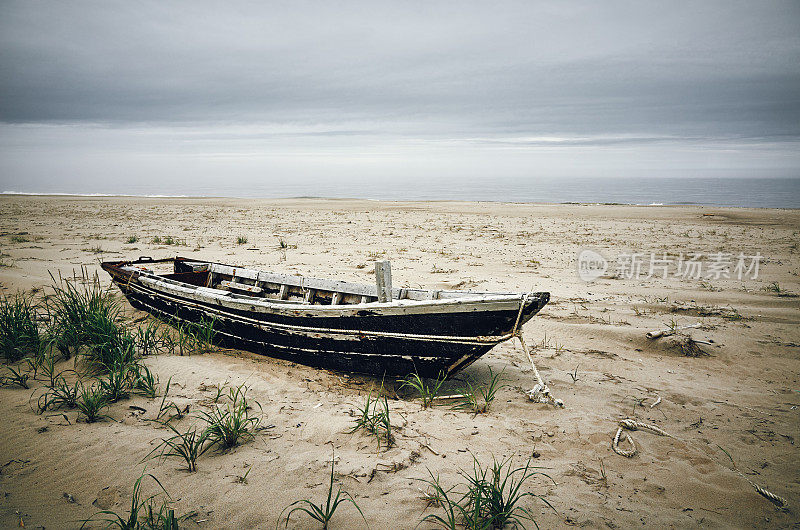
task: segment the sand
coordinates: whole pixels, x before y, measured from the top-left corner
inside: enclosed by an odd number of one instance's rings
[[[437,473],[445,486],[456,484],[458,469],[470,469],[474,456],[484,463],[512,456],[521,464],[529,457],[551,478],[539,476],[526,483],[526,490],[545,497],[555,509],[532,497],[524,501],[542,527],[584,526],[591,527],[790,527],[800,524],[800,458],[794,443],[800,439],[800,297],[799,212],[792,210],[469,203],[413,203],[315,199],[275,200],[101,198],[3,196],[0,200],[1,281],[3,293],[47,287],[50,273],[68,275],[83,266],[94,272],[100,260],[179,254],[285,272],[371,283],[373,260],[391,259],[394,285],[503,291],[542,290],[552,292],[552,301],[523,330],[541,372],[565,409],[530,402],[522,392],[534,386],[532,371],[515,343],[501,344],[463,373],[483,381],[491,369],[503,372],[503,386],[488,413],[475,416],[442,406],[424,410],[416,399],[389,399],[391,414],[399,428],[395,447],[385,452],[363,433],[349,434],[353,412],[380,381],[310,368],[246,353],[223,351],[194,356],[152,356],[145,361],[164,382],[172,376],[175,401],[190,405],[190,417],[174,423],[187,429],[221,382],[246,383],[263,408],[265,429],[253,441],[227,453],[207,452],[191,474],[175,459],[142,461],[166,431],[153,421],[159,401],[138,397],[111,406],[108,420],[92,424],[77,422],[77,413],[35,415],[30,402],[31,390],[0,388],[0,523],[5,526],[69,528],[103,508],[125,513],[134,481],[145,468],[162,482],[189,528],[274,527],[282,510],[294,500],[324,496],[331,455],[336,452],[336,479],[357,500],[371,528],[414,528],[427,513],[439,513],[420,498],[421,479]],[[576,254],[585,247],[613,256],[626,252],[727,253],[763,256],[758,279],[602,278],[587,284],[576,273]],[[640,453],[630,460],[614,453],[610,445],[618,421],[626,416],[657,425],[675,438],[633,431]],[[687,330],[708,355],[687,358],[671,339],[647,340],[644,335],[673,321],[680,325],[702,322],[702,328]],[[352,507],[344,504],[333,519],[333,528],[361,528],[366,524]],[[754,491],[747,479],[789,500],[791,511],[781,511]],[[153,237],[173,236],[181,245],[153,245]],[[308,519],[296,514],[289,527],[313,527]],[[154,482],[144,481],[145,491],[155,493]],[[775,281],[782,292],[766,290]],[[250,469],[246,483],[236,480]]]

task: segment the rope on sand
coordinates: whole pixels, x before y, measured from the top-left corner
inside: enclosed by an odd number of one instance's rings
[[[648,431],[659,436],[674,437],[665,431],[654,425],[641,422],[628,418],[620,421],[612,443],[612,449],[618,454],[627,458],[631,458],[637,454],[638,450],[636,445],[633,439],[625,430],[635,431],[639,430]],[[788,509],[788,501],[782,497],[753,482],[741,472],[736,467],[734,463],[734,471],[747,481],[757,492],[776,506],[784,510]],[[619,447],[620,436],[624,433],[626,439],[633,449],[625,450]],[[731,456],[726,452],[729,458]]]
[[[625,430],[636,431],[638,430],[647,431],[660,436],[664,436],[674,438],[674,437],[665,431],[654,425],[636,421],[636,420],[627,418],[620,421],[618,428],[612,443],[612,448],[614,452],[624,457],[631,458],[638,453],[638,449],[633,439]],[[632,448],[631,450],[626,450],[619,447],[620,436],[624,433],[625,438]]]
[[[637,454],[638,450],[636,445],[632,437],[628,434],[624,433],[627,441],[633,449],[629,450],[624,450],[619,447],[619,440],[622,433],[623,435],[623,427],[618,427],[616,434],[612,443],[612,449],[618,454],[627,458],[631,458]]]
[[[755,490],[758,493],[764,497],[776,506],[784,511],[788,510],[788,502],[785,498],[773,493],[752,481],[738,469],[735,462],[730,454],[725,449],[718,445],[717,445],[726,455],[730,459],[732,466],[731,470],[738,474],[740,477],[745,479]]]
[[[518,338],[520,345],[528,359],[533,370],[537,383],[532,389],[525,393],[531,401],[543,403],[549,403],[557,407],[565,407],[562,400],[554,398],[550,393],[549,388],[544,381],[535,365],[522,335],[520,328],[522,314],[530,293],[527,293],[521,297],[519,311],[511,335]]]
[[[769,491],[748,479],[744,477],[757,492],[779,508],[786,510],[788,507],[788,501],[784,498],[777,495]]]
[[[549,403],[556,407],[564,408],[563,401],[554,397],[550,394],[550,390],[542,378],[530,354],[526,344],[520,332],[516,330],[515,335],[519,340],[521,347],[525,353],[530,363],[537,383],[533,388],[525,393],[531,401],[543,403]]]

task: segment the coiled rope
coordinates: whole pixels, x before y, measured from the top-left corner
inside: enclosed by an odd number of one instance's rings
[[[638,449],[634,440],[625,430],[634,431],[641,430],[650,432],[657,435],[676,438],[665,431],[654,425],[636,421],[630,418],[625,418],[619,422],[617,430],[612,443],[612,448],[614,452],[624,457],[631,458],[638,453]],[[788,506],[788,501],[784,498],[755,483],[735,468],[735,462],[733,471],[743,478],[761,495],[779,508],[786,510]],[[619,447],[620,438],[623,434],[631,447],[630,451]]]
[[[630,418],[625,418],[619,422],[617,431],[612,442],[612,449],[618,454],[627,458],[631,458],[638,453],[638,449],[633,439],[625,430],[635,431],[640,430],[647,431],[660,436],[664,436],[674,438],[674,437],[665,431],[654,425],[636,421]],[[628,442],[632,449],[626,450],[619,447],[620,437],[624,433],[626,442]]]

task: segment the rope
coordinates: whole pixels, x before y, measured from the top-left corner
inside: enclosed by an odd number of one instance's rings
[[[731,455],[720,446],[718,446],[729,458],[733,467],[731,470],[738,474],[742,478],[746,480],[755,490],[758,493],[768,500],[777,507],[785,511],[788,511],[788,501],[784,498],[751,481],[750,479],[737,469],[736,465]]]
[[[624,450],[619,447],[619,443],[620,435],[623,434],[623,427],[618,427],[617,431],[612,444],[612,449],[618,454],[627,458],[631,458],[637,454],[638,450],[636,445],[632,437],[628,434],[624,432],[627,442],[631,445],[632,449],[630,450]]]
[[[549,387],[547,386],[536,367],[525,342],[520,329],[521,318],[526,304],[529,298],[530,293],[526,293],[520,297],[520,305],[514,326],[510,335],[519,339],[520,345],[528,359],[533,370],[537,383],[534,388],[526,392],[527,396],[531,401],[552,404],[557,407],[564,407],[563,402],[559,399],[555,399],[550,393]]]
[[[637,430],[647,431],[660,436],[664,436],[674,438],[674,437],[665,431],[654,425],[636,421],[630,418],[625,418],[619,422],[618,428],[612,443],[612,448],[614,452],[624,457],[631,458],[638,453],[638,449],[633,439],[628,433],[622,430],[638,431]],[[632,448],[631,450],[625,450],[619,447],[619,439],[624,432],[625,438]]]
[[[530,363],[537,382],[534,388],[525,393],[531,401],[545,403],[549,403],[557,407],[564,407],[563,401],[555,398],[550,394],[550,390],[542,378],[530,354],[521,332],[515,329],[515,335],[519,340],[520,344]]]
[[[520,301],[520,305],[514,326],[512,330],[512,335],[517,335],[519,331],[520,323],[522,314],[525,306],[528,300],[529,294],[528,292],[522,296]]]
[[[619,447],[619,441],[624,429],[635,431],[639,430],[648,431],[657,435],[673,438],[675,437],[656,426],[650,424],[639,422],[629,418],[619,421],[619,426],[612,442],[612,448],[616,453],[628,458],[631,458],[636,455],[638,451],[635,443],[631,436],[626,432],[624,433],[627,440],[631,446],[633,450],[624,450]],[[752,481],[736,468],[734,463],[734,471],[747,481],[757,492],[779,508],[786,510],[788,506],[788,502],[785,498],[773,493]]]
[[[654,425],[644,423],[628,418],[619,421],[620,426],[624,428],[632,431],[641,430],[648,431],[652,433],[660,436],[664,436],[674,438],[674,437],[658,427]]]
[[[784,510],[788,509],[788,501],[784,498],[777,495],[756,484],[743,475],[742,475],[757,492],[778,507]]]

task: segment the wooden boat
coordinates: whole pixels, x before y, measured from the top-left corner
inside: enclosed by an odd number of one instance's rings
[[[217,339],[227,345],[315,367],[379,375],[406,375],[413,372],[425,377],[435,377],[442,373],[449,376],[469,365],[497,344],[509,339],[549,301],[549,293],[479,293],[462,291],[392,288],[387,262],[376,264],[376,285],[367,285],[273,273],[180,257],[156,260],[144,256],[134,261],[103,262],[102,266],[133,306],[165,319],[196,323],[213,319]]]

